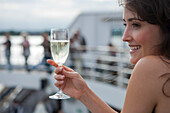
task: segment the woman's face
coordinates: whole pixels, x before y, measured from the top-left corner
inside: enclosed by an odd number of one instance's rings
[[[125,26],[126,26],[123,37],[123,41],[128,42],[128,44],[130,48],[130,54],[131,56],[130,61],[132,64],[136,64],[138,61],[140,59],[145,56],[151,55],[155,55],[157,53],[156,50],[156,46],[161,43],[162,38],[160,28],[159,26],[150,24],[145,21],[142,21],[142,19],[138,18],[137,14],[128,10],[129,9],[124,8],[124,13],[123,18],[125,22]]]

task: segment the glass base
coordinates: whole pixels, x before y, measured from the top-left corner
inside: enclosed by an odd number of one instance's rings
[[[63,93],[57,93],[51,96],[48,97],[51,99],[67,99],[71,98],[71,97]]]

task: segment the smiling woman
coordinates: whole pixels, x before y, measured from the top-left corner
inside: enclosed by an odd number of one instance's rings
[[[158,25],[160,27],[162,34],[162,41],[159,42],[161,43],[156,46],[160,46],[158,51],[160,56],[161,55],[162,55],[167,58],[170,59],[170,53],[169,55],[170,47],[170,41],[169,39],[170,35],[169,31],[170,27],[169,19],[170,21],[170,13],[169,15],[170,9],[167,7],[169,7],[170,1],[163,0],[163,1],[156,0],[152,0],[149,2],[145,3],[145,1],[143,1],[135,2],[135,0],[132,2],[127,3],[127,9],[133,12],[136,12],[137,14],[136,16],[144,21],[145,21],[153,25]],[[143,11],[143,7],[151,7],[144,10]],[[134,6],[133,2],[137,3]],[[156,2],[158,3],[155,3]],[[153,4],[154,3],[156,4]]]
[[[130,52],[129,52],[131,56],[130,60],[135,66],[132,72],[130,80],[128,86],[125,100],[123,108],[121,113],[169,113],[170,109],[170,75],[170,14],[170,10],[169,8],[170,4],[170,0],[119,0],[120,5],[122,5],[124,9],[123,19],[124,21],[125,29],[123,37],[123,41],[127,42],[130,48]],[[96,113],[118,113],[111,108],[96,95],[88,86],[85,81],[80,75],[79,73],[65,66],[61,67],[56,67],[55,73],[57,73],[55,77],[56,81],[55,83],[56,87],[62,87],[63,92],[81,101],[91,112]],[[54,65],[52,60],[49,64]]]
[[[162,35],[159,26],[154,25],[150,24],[149,24],[145,21],[139,18],[137,14],[132,12],[126,8],[124,10],[124,19],[126,28],[123,37],[123,41],[128,42],[130,48],[131,62],[131,63],[136,64],[141,58],[145,56],[158,54],[158,48],[155,48],[156,45],[160,44],[161,41],[162,43]]]

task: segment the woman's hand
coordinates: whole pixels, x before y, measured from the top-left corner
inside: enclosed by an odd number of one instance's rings
[[[59,88],[59,89],[63,89],[61,90],[68,95],[69,95],[74,98],[79,99],[80,99],[80,98],[84,93],[85,95],[85,91],[89,88],[88,87],[85,81],[80,75],[80,74],[69,68],[63,65],[64,66],[60,67],[52,60],[47,60],[47,61],[49,64],[54,66],[55,67],[56,67],[55,71],[56,75],[53,77],[56,79],[55,86]]]

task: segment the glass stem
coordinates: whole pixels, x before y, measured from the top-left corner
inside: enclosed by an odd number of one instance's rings
[[[59,89],[58,93],[60,94],[64,93],[62,91],[62,89]]]

